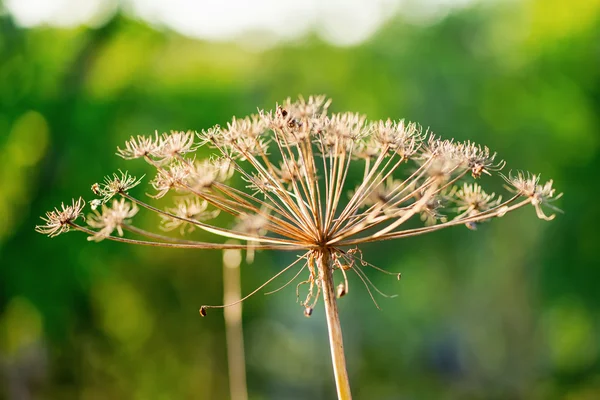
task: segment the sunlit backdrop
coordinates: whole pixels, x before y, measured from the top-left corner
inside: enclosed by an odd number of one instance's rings
[[[44,212],[81,194],[91,200],[90,185],[122,167],[137,175],[153,174],[145,165],[116,157],[115,151],[130,135],[177,130],[200,130],[274,105],[287,97],[325,93],[333,99],[333,111],[360,111],[372,118],[411,119],[447,138],[469,139],[489,146],[514,168],[540,172],[566,194],[557,205],[565,211],[552,222],[538,221],[533,210],[521,210],[473,231],[461,227],[421,237],[363,247],[365,258],[379,267],[403,273],[401,282],[374,271],[368,275],[384,292],[399,294],[395,299],[378,298],[378,311],[358,281],[340,303],[352,386],[357,399],[600,399],[600,288],[598,180],[600,164],[600,0],[447,1],[407,1],[295,2],[263,0],[256,2],[5,0],[0,17],[0,398],[113,399],[220,399],[229,397],[223,320],[217,310],[201,320],[198,306],[222,301],[222,265],[220,252],[151,249],[88,241],[78,232],[50,239],[32,231]],[[305,319],[292,286],[271,296],[255,295],[243,304],[249,394],[251,399],[331,399],[335,394],[322,309]],[[243,291],[248,293],[294,259],[292,255],[266,251],[241,268]],[[159,223],[149,216],[142,224],[150,227]]]

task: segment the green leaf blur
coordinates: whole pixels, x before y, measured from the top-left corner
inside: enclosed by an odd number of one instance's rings
[[[0,18],[0,398],[15,399],[27,392],[35,398],[78,399],[220,399],[228,397],[226,354],[223,321],[218,311],[201,320],[197,307],[222,301],[220,252],[137,248],[116,243],[90,243],[78,232],[50,240],[32,230],[45,211],[84,192],[91,199],[90,185],[121,167],[140,175],[151,171],[142,163],[122,160],[113,153],[130,135],[203,128],[254,112],[257,106],[269,108],[285,97],[323,93],[333,98],[333,110],[363,111],[371,118],[413,119],[446,138],[467,139],[489,146],[512,166],[542,173],[566,196],[557,204],[565,213],[549,223],[540,222],[531,208],[512,214],[474,231],[458,228],[420,237],[362,247],[367,259],[381,268],[402,272],[402,282],[371,270],[368,276],[383,290],[400,296],[379,301],[383,310],[377,310],[359,281],[351,281],[352,290],[340,303],[351,380],[356,399],[600,399],[600,288],[598,180],[600,169],[600,1],[529,0],[516,3],[478,5],[452,13],[429,26],[395,16],[364,44],[340,49],[311,36],[259,52],[237,43],[204,42],[152,27],[118,14],[98,29],[19,28],[7,14]],[[311,319],[304,318],[292,285],[272,296],[255,295],[243,304],[249,392],[252,399],[326,399],[334,397],[323,312],[318,308]],[[254,264],[242,266],[242,287],[247,294],[292,260],[292,254],[259,253]],[[141,223],[151,226],[159,222],[148,218]]]

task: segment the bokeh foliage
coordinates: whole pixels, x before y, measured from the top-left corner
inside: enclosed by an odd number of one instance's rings
[[[340,304],[355,397],[381,399],[600,398],[600,289],[598,179],[600,168],[600,1],[595,0],[563,1],[532,0],[515,3],[476,6],[452,13],[431,25],[420,25],[402,16],[391,19],[368,41],[352,48],[336,48],[312,36],[258,53],[234,43],[207,43],[153,28],[118,14],[98,29],[19,28],[8,15],[0,18],[0,347],[1,396],[12,399],[29,392],[44,398],[211,398],[228,397],[223,321],[217,311],[201,321],[197,306],[221,301],[221,256],[218,252],[161,250],[87,241],[77,232],[51,240],[32,231],[42,212],[83,193],[90,200],[89,185],[122,167],[136,174],[152,173],[143,164],[120,160],[113,152],[129,135],[185,129],[199,130],[299,94],[326,93],[334,99],[333,109],[362,111],[372,118],[405,118],[419,122],[443,136],[477,141],[499,152],[510,166],[544,173],[565,195],[559,206],[566,212],[550,223],[537,220],[533,211],[519,211],[474,232],[458,228],[430,235],[364,247],[369,262],[404,274],[401,283],[375,272],[369,275],[383,290],[400,295],[394,300],[381,299],[382,311],[377,310],[357,281]],[[334,392],[322,311],[307,320],[296,303],[293,286],[272,296],[255,295],[244,304],[250,398],[331,398]],[[242,268],[244,292],[250,291],[292,260],[288,254],[259,253],[255,263]]]

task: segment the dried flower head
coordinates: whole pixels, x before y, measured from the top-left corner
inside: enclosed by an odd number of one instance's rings
[[[259,110],[258,114],[243,118],[234,118],[223,128],[216,126],[197,134],[191,131],[174,131],[169,134],[132,137],[118,153],[123,159],[142,158],[158,171],[151,184],[156,191],[155,199],[173,192],[186,195],[178,200],[174,208],[160,209],[131,196],[128,192],[141,182],[126,172],[107,177],[102,184],[94,184],[93,191],[101,198],[92,202],[92,206],[98,206],[119,195],[122,199],[90,216],[89,223],[93,238],[114,238],[109,235],[115,228],[120,236],[122,225],[142,207],[160,215],[163,229],[169,231],[178,228],[185,233],[197,228],[226,238],[241,240],[254,249],[304,250],[304,265],[309,271],[307,300],[302,303],[311,307],[322,295],[324,279],[316,264],[318,259],[343,255],[345,248],[363,243],[411,236],[457,225],[473,228],[477,223],[501,216],[527,204],[533,205],[539,218],[553,219],[540,209],[558,198],[550,182],[540,186],[538,176],[522,173],[504,178],[516,193],[507,200],[486,193],[480,185],[467,181],[469,173],[474,179],[484,174],[491,175],[505,166],[489,148],[468,141],[463,143],[439,138],[412,122],[391,120],[368,122],[365,116],[357,113],[328,114],[329,101],[322,95],[294,101],[286,99],[273,111]],[[232,244],[185,242],[146,232],[156,245],[211,248],[222,248]],[[72,215],[65,210],[49,213],[51,227],[41,228],[52,234],[68,230]],[[238,222],[233,228],[216,226],[205,222],[220,212],[232,215]],[[219,157],[199,162],[192,153],[202,146],[208,146],[220,153]],[[426,225],[419,228],[403,229],[404,223],[419,217]],[[226,182],[235,175],[248,183],[248,188],[238,188]],[[355,264],[346,263],[353,272],[361,273]],[[363,169],[360,174],[348,173],[353,169]]]
[[[355,113],[342,113],[335,114],[330,117],[324,117],[316,122],[316,140],[324,149],[326,154],[336,156],[346,153],[351,152],[354,145],[367,135],[368,131],[366,124],[366,116]]]
[[[555,218],[555,214],[548,216],[544,213],[540,206],[544,205],[555,211],[560,212],[562,211],[550,204],[552,202],[562,197],[562,193],[556,195],[552,179],[543,184],[544,185],[539,184],[540,179],[540,175],[526,173],[519,171],[514,177],[510,172],[508,177],[501,175],[505,180],[513,189],[513,191],[520,195],[528,197],[531,203],[535,208],[537,216],[541,219],[549,221]]]
[[[187,180],[193,171],[193,167],[188,163],[177,160],[172,163],[166,168],[159,169],[157,174],[154,179],[150,183],[152,187],[159,192],[151,197],[160,198],[166,195],[172,189],[182,192],[183,191],[189,190],[186,186]]]
[[[131,136],[130,140],[126,141],[124,149],[117,147],[117,155],[127,160],[145,157],[147,156],[154,155],[158,149],[160,144],[157,131],[155,133],[155,137],[138,135],[135,137]]]
[[[160,162],[167,162],[189,153],[196,151],[200,145],[193,142],[195,141],[196,133],[191,131],[183,132],[172,131],[170,135],[165,133],[159,138],[158,145],[151,154],[156,159]]]
[[[193,163],[190,163],[189,175],[187,178],[187,184],[196,191],[205,191],[212,188],[217,183],[222,183],[228,180],[233,175],[234,171],[232,167],[232,163],[226,158],[219,158],[200,161],[195,160]]]
[[[141,182],[124,171],[106,178],[103,184],[95,184],[92,189],[100,198],[91,205],[98,206],[119,195],[111,208],[105,207],[90,216],[87,228],[76,223],[84,204],[82,199],[46,214],[45,225],[36,228],[39,232],[54,236],[73,227],[97,239],[108,239],[137,245],[206,249],[247,249],[250,255],[256,250],[284,250],[302,252],[294,262],[277,273],[248,297],[291,269],[299,270],[289,284],[304,272],[306,277],[297,285],[297,297],[303,289],[306,295],[301,304],[307,317],[311,315],[320,298],[325,303],[334,360],[337,374],[345,370],[343,349],[335,299],[349,293],[349,274],[353,273],[366,287],[374,302],[373,291],[383,295],[368,278],[363,269],[370,268],[389,273],[366,262],[356,246],[370,242],[410,237],[464,224],[470,228],[528,205],[533,205],[539,218],[551,220],[542,210],[542,205],[556,210],[550,203],[559,198],[551,182],[540,184],[538,175],[520,173],[504,177],[514,194],[506,200],[486,193],[480,185],[471,182],[483,174],[493,175],[504,167],[504,161],[496,161],[496,153],[475,143],[441,139],[412,122],[390,120],[370,122],[363,115],[355,113],[328,114],[329,101],[322,95],[294,101],[288,99],[271,111],[259,110],[258,114],[243,118],[234,118],[222,129],[219,125],[194,135],[191,131],[132,138],[117,153],[125,159],[140,158],[156,169],[157,175],[150,183],[159,198],[174,192],[187,197],[176,201],[176,207],[163,209],[146,203],[128,192]],[[142,207],[160,216],[164,230],[180,229],[183,233],[199,229],[223,238],[224,242],[202,242],[166,236],[134,227],[129,219]],[[220,157],[198,162],[193,154],[201,146],[212,148]],[[205,222],[218,211],[237,221],[236,226],[217,226],[223,219]],[[350,395],[346,377],[337,380],[339,393]],[[149,240],[110,235],[115,229],[120,236],[126,231]],[[343,285],[335,289],[333,273],[342,275]],[[230,177],[235,182],[247,182],[246,188],[227,183]],[[199,313],[204,317],[207,309],[221,306],[202,306]],[[230,238],[244,243],[233,244]]]
[[[505,161],[494,162],[497,153],[491,153],[489,149],[468,141],[468,142],[460,144],[457,149],[464,158],[466,164],[474,178],[479,178],[483,172],[489,176],[493,172],[500,171],[505,165]]]
[[[282,115],[287,116],[292,120],[304,121],[316,118],[321,118],[325,116],[331,102],[332,101],[323,95],[319,95],[315,96],[309,96],[308,100],[305,100],[301,95],[296,101],[288,97],[278,108],[278,110]]]
[[[456,191],[454,197],[450,199],[453,200],[457,207],[457,212],[463,213],[459,215],[471,216],[475,216],[499,205],[502,200],[502,196],[496,197],[495,193],[488,194],[483,190],[481,186],[476,183],[465,183],[462,188]],[[475,230],[478,225],[474,222],[468,222],[464,224],[470,229]]]
[[[114,230],[117,230],[118,236],[123,236],[123,225],[131,223],[130,219],[136,215],[140,208],[122,198],[120,199],[114,199],[112,203],[112,207],[108,207],[103,204],[100,212],[93,210],[93,213],[89,214],[87,218],[87,223],[91,228],[98,229],[97,233],[87,238],[89,240],[100,241],[111,235]]]
[[[227,122],[227,129],[222,129],[215,127],[207,131],[203,131],[198,135],[201,139],[201,143],[209,143],[216,147],[229,159],[247,160],[247,153],[254,156],[261,155],[266,155],[268,148],[268,140],[265,140],[264,134],[269,130],[265,119],[258,115],[252,115],[252,116],[240,119],[234,117],[231,122]]]
[[[203,221],[214,218],[219,214],[218,210],[207,211],[208,206],[208,202],[197,197],[192,197],[191,196],[177,199],[173,208],[165,208],[166,212],[176,216],[176,217],[167,214],[159,215],[162,219],[161,224],[161,228],[166,231],[170,231],[179,228],[181,233],[184,234],[187,228],[188,233],[195,230],[196,226],[191,221]]]
[[[132,176],[126,171],[124,172],[119,170],[120,176],[115,173],[111,176],[106,176],[103,183],[101,184],[96,183],[92,185],[92,190],[96,195],[101,196],[100,203],[96,202],[94,203],[95,205],[104,204],[118,194],[126,194],[131,189],[140,184],[143,177],[137,179],[136,177]]]
[[[371,125],[372,135],[372,140],[376,143],[381,151],[395,152],[404,159],[412,157],[418,150],[422,141],[426,135],[422,133],[422,128],[415,123],[407,123],[403,120],[396,122],[389,119],[385,121],[379,121]]]
[[[81,197],[75,201],[73,198],[71,206],[65,206],[64,202],[61,205],[61,209],[56,208],[52,211],[47,212],[45,217],[40,218],[46,223],[36,226],[35,230],[40,233],[53,237],[57,236],[62,233],[68,232],[71,228],[71,224],[80,217],[83,216],[82,211],[85,205],[85,201]]]
[[[501,203],[502,197],[494,198],[496,197],[495,193],[487,194],[478,183],[465,183],[456,193],[454,200],[457,206],[457,212],[464,212],[470,216],[487,210],[496,206]]]

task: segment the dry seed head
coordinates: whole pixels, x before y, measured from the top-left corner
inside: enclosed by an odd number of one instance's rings
[[[233,142],[237,142],[240,138],[257,139],[267,131],[267,126],[263,118],[259,115],[253,115],[241,119],[234,117],[231,122],[227,123],[227,128],[222,131],[222,135]]]
[[[314,118],[319,118],[326,115],[328,108],[331,103],[330,99],[323,95],[319,95],[315,96],[310,96],[306,101],[301,95],[297,101],[295,101],[288,97],[278,108],[284,116],[305,121]]]
[[[186,192],[186,181],[192,172],[192,168],[188,162],[179,160],[176,160],[169,165],[166,169],[159,169],[157,174],[154,179],[150,182],[152,186],[158,193],[152,196],[155,198],[159,198],[163,197],[172,189],[176,189],[182,192]]]
[[[482,147],[471,142],[467,140],[467,142],[457,145],[457,149],[464,159],[467,166],[470,170],[474,178],[479,178],[483,172],[484,173],[490,176],[492,171],[495,172],[499,171],[504,167],[505,163],[503,160],[495,163],[494,160],[496,156],[496,153],[491,153],[488,147]]]
[[[89,214],[86,220],[90,227],[98,230],[95,235],[88,237],[88,240],[100,241],[111,235],[114,230],[116,229],[119,236],[123,236],[123,224],[131,223],[130,219],[134,217],[139,210],[137,206],[121,198],[120,200],[114,199],[112,203],[112,207],[108,207],[103,204],[100,212],[93,210],[93,213]]]
[[[547,215],[544,213],[541,207],[543,205],[547,206],[554,211],[560,212],[562,211],[550,204],[562,197],[562,193],[556,195],[552,180],[547,181],[544,185],[539,184],[540,176],[534,174],[519,172],[513,177],[509,172],[509,177],[502,176],[520,195],[525,196],[531,199],[531,203],[535,208],[537,216],[541,219],[547,220],[551,220],[555,218],[555,214]]]
[[[200,147],[205,145],[216,146],[222,143],[222,138],[223,136],[222,131],[219,125],[210,128],[206,130],[202,130],[202,131],[196,134],[199,140],[198,146]]]
[[[396,153],[405,159],[412,157],[418,150],[421,142],[425,136],[422,134],[422,128],[413,122],[406,122],[402,120],[395,122],[390,119],[384,121],[380,121],[371,124],[372,136],[375,143],[377,143],[381,151],[385,149],[391,153]]]
[[[155,137],[138,135],[135,137],[131,136],[130,140],[125,141],[125,149],[117,148],[117,155],[127,160],[132,159],[140,158],[152,155],[158,150],[160,146],[157,132],[155,132]]]
[[[328,155],[339,156],[344,153],[347,153],[351,151],[355,143],[359,142],[362,138],[366,136],[368,129],[366,126],[366,117],[357,113],[342,113],[340,114],[335,114],[330,117],[325,117],[317,121],[316,131],[317,135],[316,142],[323,146],[324,153]]]
[[[451,140],[441,139],[432,134],[431,134],[422,148],[421,156],[424,160],[428,160],[434,158],[441,158],[456,159],[457,162],[462,161],[461,153],[457,149],[457,145]]]
[[[140,184],[143,177],[137,179],[136,177],[132,176],[126,171],[124,172],[119,170],[120,176],[115,173],[111,176],[106,176],[102,184],[95,183],[97,184],[92,185],[92,189],[97,195],[101,196],[100,202],[104,204],[116,195],[126,193],[134,187]]]
[[[234,171],[231,163],[229,160],[222,158],[216,159],[209,159],[202,161],[195,160],[190,166],[188,170],[187,183],[193,190],[200,192],[208,190],[217,182],[224,182],[231,177]]]
[[[194,230],[197,227],[191,222],[183,219],[194,221],[205,221],[214,218],[219,214],[218,210],[207,211],[208,202],[195,196],[188,196],[176,200],[175,207],[171,208],[168,207],[164,210],[180,218],[175,218],[169,215],[161,215],[161,228],[166,231],[171,231],[180,227],[180,232],[184,235],[186,228],[190,232]]]
[[[297,144],[309,139],[311,134],[311,130],[313,123],[313,118],[308,119],[300,117],[294,117],[292,113],[280,106],[279,105],[275,113],[261,111],[260,116],[266,126],[285,142],[288,146]]]
[[[322,95],[294,101],[287,99],[273,111],[259,110],[257,115],[232,119],[223,130],[217,126],[197,134],[188,131],[145,137],[131,137],[117,153],[124,158],[143,158],[158,171],[151,183],[160,198],[173,189],[188,196],[166,210],[146,204],[126,193],[140,182],[126,173],[116,174],[93,186],[93,192],[101,198],[91,202],[92,207],[98,207],[118,194],[161,216],[163,230],[194,226],[223,238],[223,242],[233,239],[244,242],[248,250],[278,249],[305,252],[301,258],[310,275],[303,282],[309,286],[305,312],[310,314],[322,291],[321,276],[314,264],[319,254],[339,254],[339,260],[330,260],[330,267],[341,274],[351,271],[357,273],[370,264],[364,262],[358,248],[344,253],[342,249],[370,242],[407,237],[458,225],[471,227],[529,204],[533,205],[539,218],[553,219],[543,213],[541,206],[555,209],[550,203],[558,198],[551,181],[541,185],[538,176],[522,173],[504,178],[517,194],[504,202],[493,194],[489,195],[478,185],[466,184],[469,172],[475,179],[484,174],[492,175],[504,166],[488,148],[468,141],[463,143],[440,139],[414,123],[391,120],[368,122],[363,115],[355,113],[328,114],[329,101]],[[83,199],[70,206],[49,212],[37,231],[53,236],[74,227],[94,237],[106,237],[110,229],[135,228],[124,225],[135,212],[134,206],[126,207],[123,201],[92,215],[89,230],[71,223],[81,214]],[[136,228],[132,231],[152,239],[146,242],[110,236],[110,240],[118,240],[147,245],[194,248],[232,248],[230,243],[200,242],[167,237]],[[220,153],[220,159],[208,161],[196,161],[194,156],[185,155],[206,144]],[[237,226],[217,227],[222,220],[202,222],[215,214],[208,207],[228,214],[237,221]],[[237,182],[249,182],[248,188],[237,188],[225,182],[235,174]],[[406,228],[405,223],[418,222],[420,216],[425,226]],[[206,306],[199,312],[205,315]]]
[[[55,237],[62,233],[69,232],[72,222],[83,216],[82,211],[85,205],[85,201],[80,197],[78,200],[73,199],[71,205],[66,207],[64,203],[61,204],[61,209],[56,208],[52,211],[47,212],[45,216],[40,218],[45,222],[43,225],[36,225],[35,230],[39,233],[41,233],[50,237]]]
[[[479,212],[485,211],[500,204],[502,199],[502,197],[495,198],[495,193],[487,194],[479,184],[475,183],[467,184],[469,183],[464,183],[463,187],[457,191],[452,199],[457,206],[457,211],[462,212],[466,212],[470,215],[474,215]]]
[[[250,156],[266,154],[268,149],[268,141],[264,139],[264,134],[267,130],[267,126],[264,120],[258,114],[241,119],[233,118],[231,122],[227,123],[227,128],[222,130],[213,143],[224,151],[228,151],[226,155],[235,159],[245,160]]]
[[[539,185],[540,175],[532,174],[528,172],[518,171],[514,177],[511,170],[508,177],[504,176],[503,177],[506,182],[515,189],[517,193],[526,196],[530,197],[534,196]]]
[[[168,162],[178,157],[196,151],[200,145],[194,143],[196,133],[191,131],[183,132],[172,131],[170,134],[164,133],[162,135],[159,139],[157,148],[150,154],[162,163]]]

